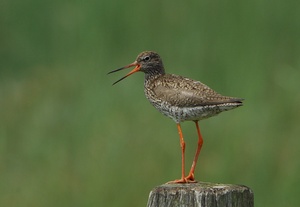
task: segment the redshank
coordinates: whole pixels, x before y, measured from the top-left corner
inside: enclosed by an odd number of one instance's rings
[[[243,99],[231,97],[223,96],[219,94],[201,82],[184,77],[172,74],[166,74],[164,68],[161,57],[156,52],[150,51],[146,51],[139,54],[134,62],[124,67],[112,71],[107,74],[112,73],[135,66],[133,70],[117,81],[113,83],[113,85],[134,73],[141,71],[145,73],[144,90],[145,95],[152,105],[163,114],[173,119],[176,123],[180,139],[181,153],[181,160],[182,164],[181,169],[181,178],[170,182],[171,183],[186,183],[195,182],[194,174],[198,158],[203,142],[202,135],[197,121],[214,116],[224,111],[230,110],[240,106],[242,106]],[[182,132],[180,123],[184,121],[193,121],[196,126],[198,137],[198,144],[191,168],[188,175],[185,174],[185,143]]]

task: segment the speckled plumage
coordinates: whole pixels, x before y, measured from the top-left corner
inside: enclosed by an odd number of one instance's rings
[[[138,55],[137,59],[133,63],[119,69],[109,72],[111,73],[131,67],[136,66],[134,69],[125,76],[114,83],[114,84],[120,81],[134,73],[140,71],[145,73],[144,89],[145,95],[152,105],[163,114],[171,118],[176,122],[180,138],[180,143],[182,151],[182,174],[181,179],[172,182],[179,183],[195,182],[194,177],[194,173],[197,161],[202,145],[203,141],[197,121],[214,116],[224,111],[233,109],[242,105],[242,99],[238,98],[223,96],[219,94],[201,82],[177,75],[170,74],[166,74],[164,68],[163,63],[159,55],[155,52],[149,51],[145,51]],[[185,144],[182,133],[180,123],[184,121],[194,121],[196,125],[198,136],[198,145],[192,166],[188,176],[185,176],[184,165]]]
[[[242,99],[224,96],[217,93],[201,82],[192,80],[181,76],[166,74],[151,78],[149,77],[145,79],[145,88],[144,86],[145,95],[152,105],[165,115],[173,119],[177,123],[188,120],[192,120],[192,121],[204,119],[218,114],[218,113],[232,109],[242,105]]]
[[[157,53],[149,51],[147,51],[140,54],[137,58],[137,62],[141,64],[141,69],[139,69],[145,73],[145,80],[144,87],[145,95],[152,105],[165,115],[173,119],[177,123],[188,120],[192,120],[192,121],[204,119],[219,114],[220,112],[232,109],[242,105],[242,99],[224,96],[219,94],[201,82],[177,75],[170,74],[166,74],[161,59]],[[146,61],[145,58],[149,56],[150,60]]]

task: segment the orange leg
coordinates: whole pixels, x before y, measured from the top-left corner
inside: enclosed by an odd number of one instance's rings
[[[195,121],[196,126],[198,135],[198,144],[195,156],[194,155],[194,159],[192,165],[192,166],[189,173],[187,177],[185,177],[185,180],[189,182],[191,182],[195,181],[194,178],[194,173],[196,166],[198,158],[199,155],[202,147],[203,141],[202,134],[201,136],[200,129],[198,123],[198,121]]]
[[[181,179],[176,180],[168,182],[169,183],[185,183],[188,181],[185,178],[185,144],[181,128],[180,123],[177,123],[177,127],[180,139],[180,143],[182,155],[182,166]]]

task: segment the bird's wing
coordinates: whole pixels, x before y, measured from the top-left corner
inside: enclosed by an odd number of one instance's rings
[[[171,75],[163,77],[165,78],[160,81],[156,81],[157,84],[151,89],[156,95],[156,97],[160,99],[165,101],[174,106],[183,107],[181,106],[190,107],[205,105],[212,105],[226,103],[241,103],[242,99],[230,97],[223,96],[219,94],[204,84],[203,83],[179,76]]]

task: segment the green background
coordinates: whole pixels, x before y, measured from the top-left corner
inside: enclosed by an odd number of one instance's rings
[[[166,71],[199,80],[225,95],[246,98],[243,107],[200,122],[204,143],[196,171],[196,179],[209,182],[240,184],[249,186],[255,192],[255,206],[299,206],[300,162],[300,128],[300,96],[299,92],[300,64],[300,7],[298,1],[263,0],[245,1],[204,0],[200,1],[129,1],[101,0],[73,1],[1,0],[0,8],[0,206],[14,207],[65,206],[146,206],[149,192],[153,187],[180,177],[180,149],[176,123],[158,113],[147,101],[143,92],[143,73],[138,73],[112,87],[113,82],[124,75],[126,71],[106,76],[107,72],[133,62],[138,54],[145,50],[156,50],[163,58]],[[187,158],[187,171],[191,163],[197,140],[196,130],[192,122],[185,122],[182,126],[186,142]]]

